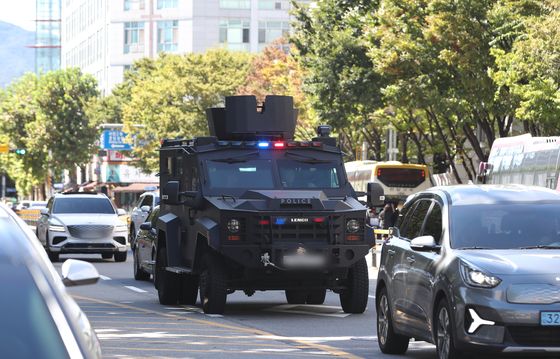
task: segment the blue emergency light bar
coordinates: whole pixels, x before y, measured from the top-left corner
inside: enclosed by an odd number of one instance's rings
[[[258,145],[259,148],[267,148],[269,147],[269,143],[267,142],[259,142]]]

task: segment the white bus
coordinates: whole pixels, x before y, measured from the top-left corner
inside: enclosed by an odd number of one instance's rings
[[[560,142],[560,136],[546,137],[533,137],[529,134],[496,139],[492,146],[488,161],[480,163],[478,178],[479,182],[491,184],[520,184],[540,186],[560,190],[559,176]]]
[[[349,181],[356,191],[367,192],[367,182],[379,183],[383,188],[386,199],[398,201],[406,199],[408,196],[417,192],[431,187],[428,169],[427,165],[415,164],[406,164],[396,161],[381,162],[373,161],[355,161],[345,163],[345,167]]]

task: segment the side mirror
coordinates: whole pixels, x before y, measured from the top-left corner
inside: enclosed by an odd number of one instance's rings
[[[49,212],[48,208],[41,208],[40,210],[40,214],[45,216],[49,216]]]
[[[201,194],[199,191],[189,191],[179,192],[179,181],[170,181],[164,186],[161,198],[164,203],[172,205],[185,205],[192,208],[197,209],[202,207],[203,202]],[[187,199],[183,200],[180,200],[184,197]]]
[[[179,182],[177,181],[170,181],[165,184],[165,185],[162,190],[162,196],[161,196],[164,203],[172,205],[176,205],[180,204],[179,191]]]
[[[62,275],[62,280],[65,286],[74,286],[91,284],[95,284],[99,279],[99,274],[97,270],[91,263],[83,261],[71,259],[67,259],[63,264],[61,269]]]
[[[150,211],[150,206],[146,205],[145,205],[141,207],[140,210],[145,213],[151,212]]]
[[[127,214],[125,210],[121,208],[118,208],[117,211],[117,215],[119,216],[123,216]]]
[[[140,225],[140,230],[144,230],[148,231],[152,229],[151,223],[149,222],[145,222]]]
[[[430,251],[438,249],[439,247],[435,241],[434,237],[430,235],[425,235],[427,236],[422,236],[414,238],[410,243],[410,245],[413,250],[420,251]]]
[[[367,203],[369,207],[383,207],[385,204],[385,198],[383,189],[379,183],[371,183],[371,182],[367,184]]]

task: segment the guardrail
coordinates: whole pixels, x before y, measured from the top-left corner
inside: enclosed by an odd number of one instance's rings
[[[16,212],[20,218],[24,220],[28,225],[36,227],[39,219],[41,215],[40,210],[41,209],[24,209]]]

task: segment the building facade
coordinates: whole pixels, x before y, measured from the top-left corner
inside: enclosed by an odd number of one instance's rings
[[[35,70],[37,74],[59,69],[61,65],[61,0],[36,0],[36,39],[34,47],[35,49]]]
[[[257,52],[276,39],[287,34],[290,28],[290,14],[291,6],[289,0],[62,0],[62,67],[80,67],[85,72],[93,74],[97,79],[103,92],[108,93],[117,84],[122,82],[124,71],[131,66],[134,61],[144,57],[156,58],[160,52],[176,53],[203,52],[209,49],[221,47],[241,51]]]

